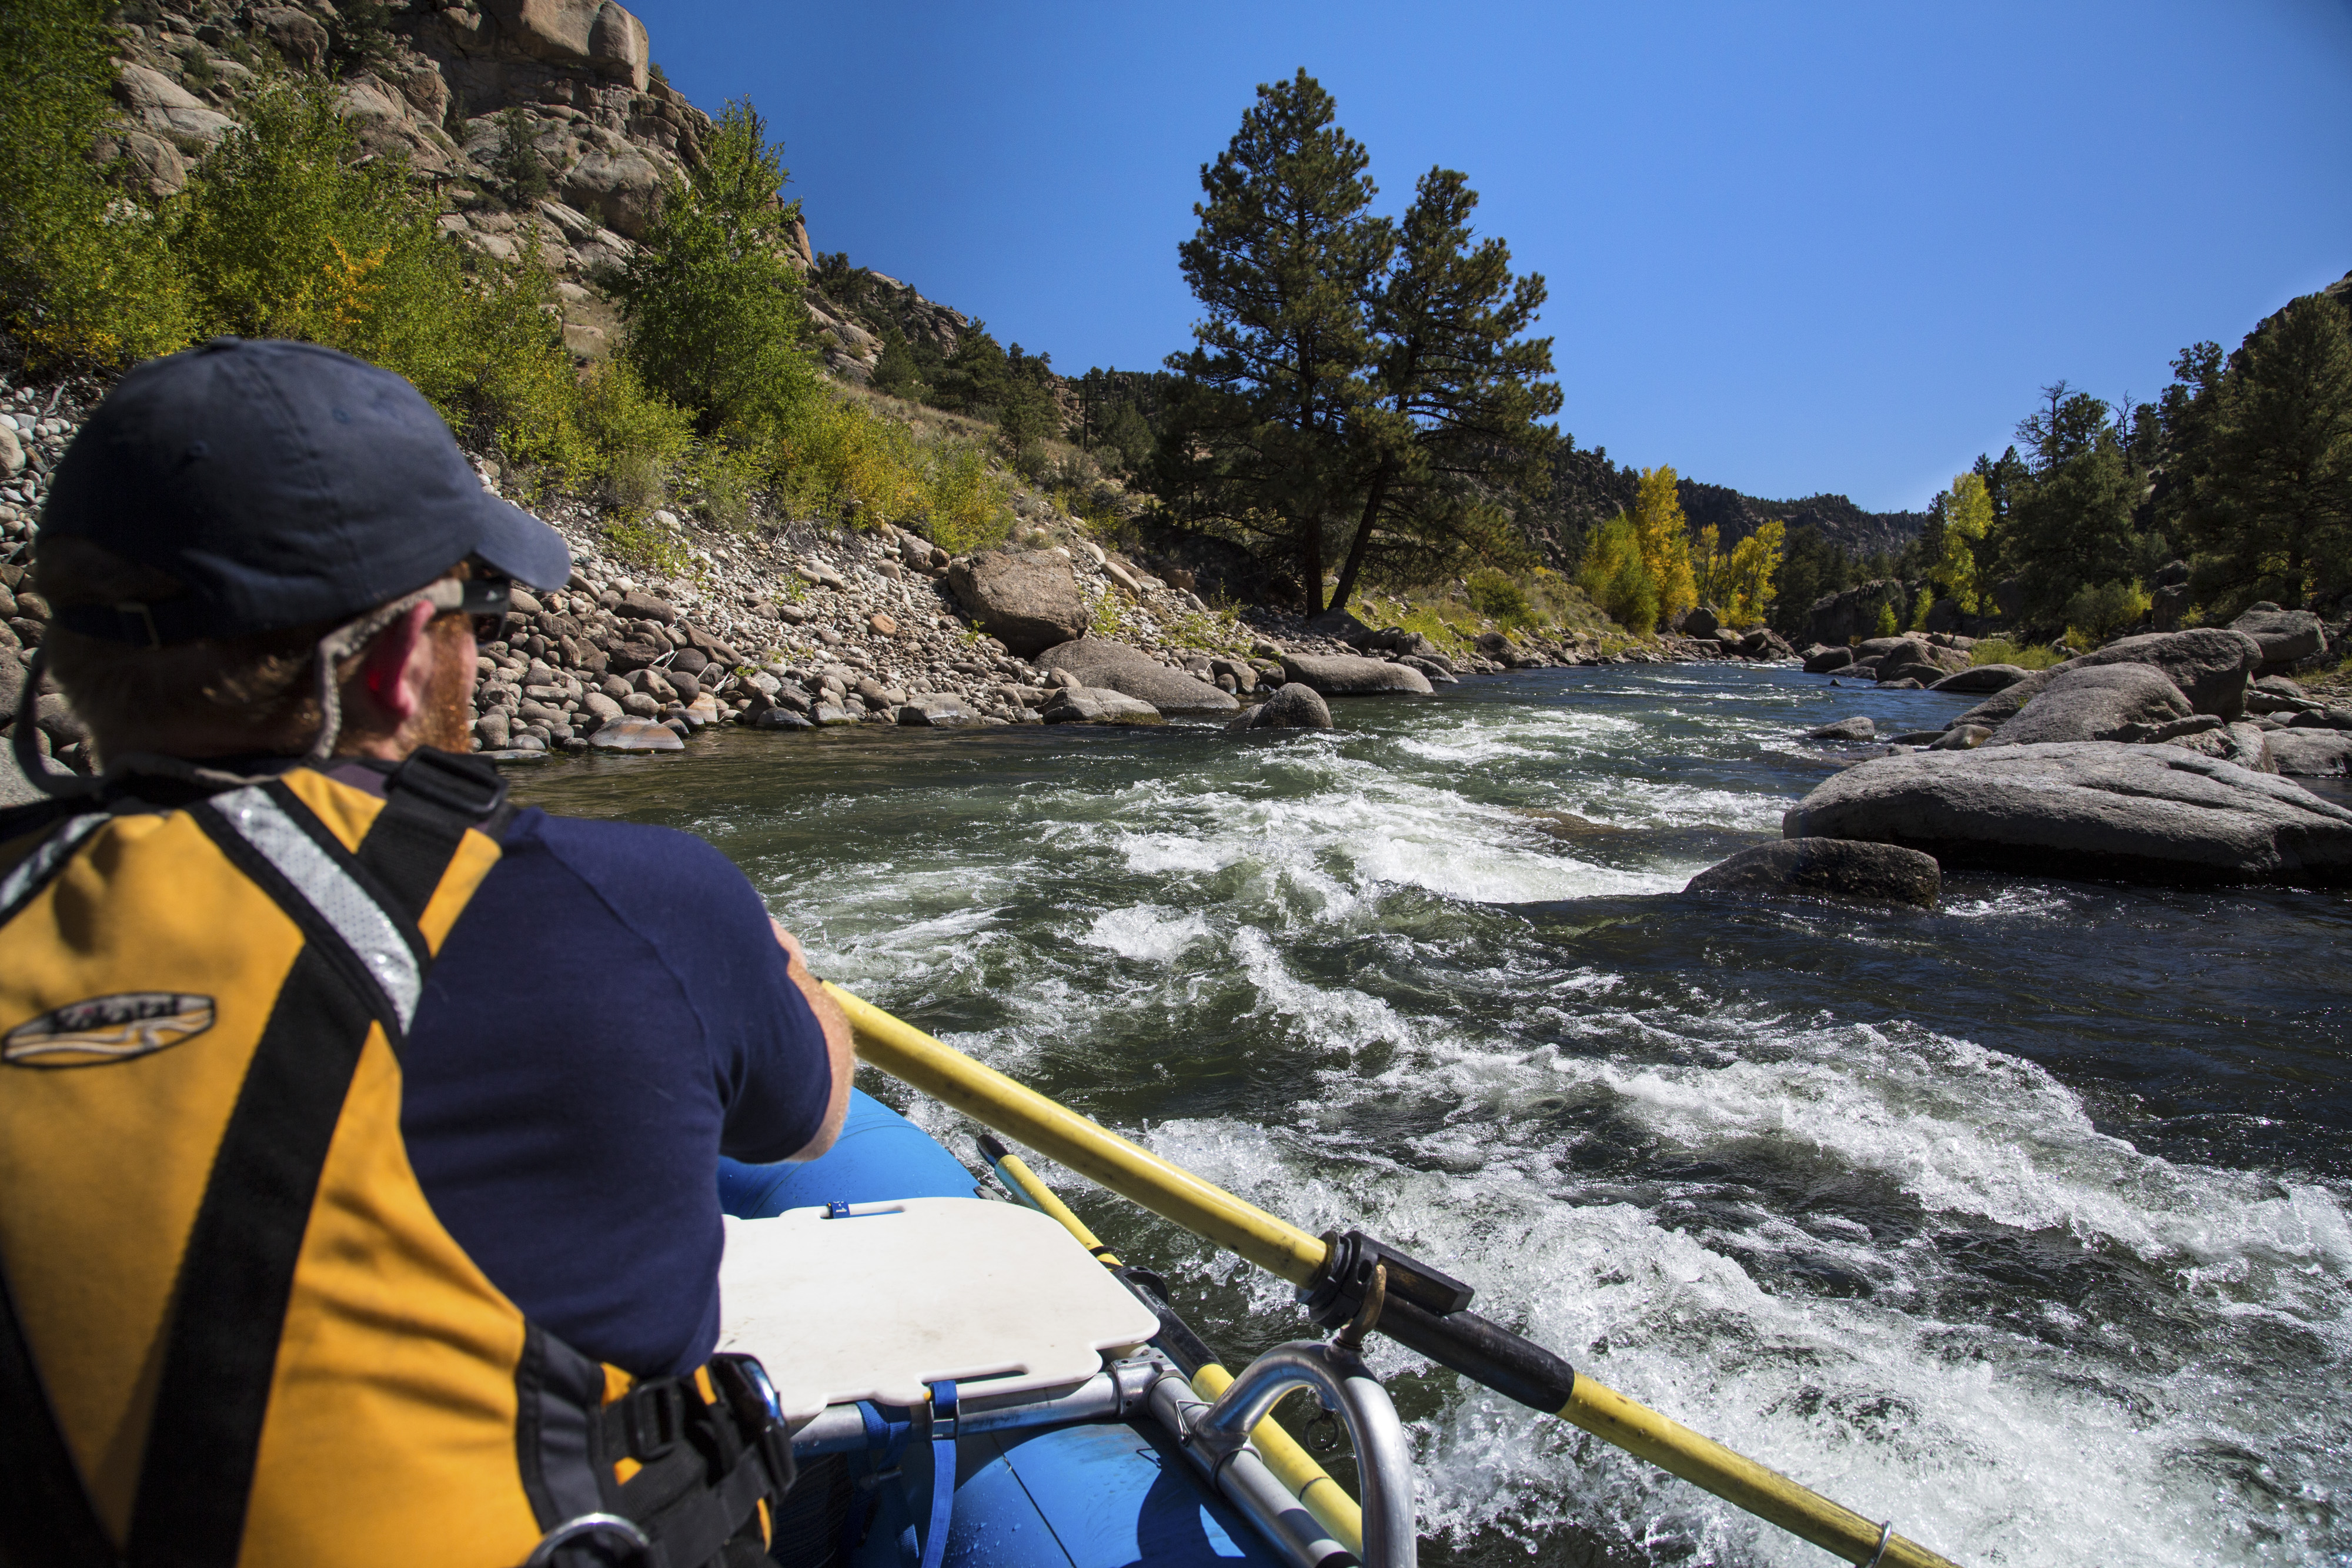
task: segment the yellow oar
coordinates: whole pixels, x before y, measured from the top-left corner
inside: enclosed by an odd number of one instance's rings
[[[1436,1313],[1391,1292],[1378,1320],[1378,1331],[1511,1397],[1556,1415],[1852,1563],[1880,1568],[1958,1568],[1949,1560],[1578,1373],[1548,1351],[1466,1311]],[[829,983],[825,989],[845,1009],[862,1058],[986,1126],[1038,1150],[1088,1178],[1295,1284],[1314,1283],[1324,1270],[1330,1244],[1201,1179]]]
[[[1269,1470],[1296,1496],[1331,1537],[1360,1559],[1363,1553],[1361,1508],[1272,1415],[1266,1416],[1250,1434]],[[1117,1270],[1121,1262],[1048,1186],[1018,1157],[984,1137],[982,1149],[1000,1176],[1024,1200],[1061,1224],[1108,1268]],[[1213,1404],[1234,1379],[1226,1368],[1212,1360],[1200,1366],[1190,1380],[1196,1394]]]

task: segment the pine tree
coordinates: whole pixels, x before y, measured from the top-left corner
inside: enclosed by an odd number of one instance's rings
[[[2352,584],[2352,345],[2342,305],[2316,294],[2297,300],[2251,335],[2221,380],[2212,420],[2207,471],[2197,479],[2189,521],[2201,549],[2195,580],[2200,596],[2239,604],[2263,596],[2299,607],[2315,589],[2338,591]]]
[[[1364,149],[1337,126],[1335,100],[1302,68],[1288,81],[1263,85],[1226,151],[1202,170],[1198,231],[1180,247],[1181,270],[1208,314],[1195,328],[1197,348],[1167,362],[1183,377],[1160,454],[1159,489],[1184,514],[1220,520],[1258,536],[1296,560],[1304,608],[1319,613],[1328,531],[1340,525],[1360,476],[1349,438],[1358,413],[1370,398],[1373,353],[1367,304],[1394,247],[1391,225],[1367,214],[1375,191]]]
[[[1331,603],[1344,609],[1377,538],[1391,555],[1417,556],[1432,568],[1465,550],[1489,559],[1527,553],[1511,518],[1512,502],[1538,499],[1549,489],[1553,433],[1535,423],[1560,408],[1559,389],[1542,379],[1552,372],[1550,339],[1526,339],[1548,292],[1541,275],[1512,276],[1508,246],[1497,237],[1475,242],[1471,218],[1479,199],[1462,172],[1438,168],[1423,175],[1397,232],[1397,264],[1370,299],[1371,329],[1379,344],[1372,400],[1359,410],[1353,433],[1364,470],[1362,507]]]

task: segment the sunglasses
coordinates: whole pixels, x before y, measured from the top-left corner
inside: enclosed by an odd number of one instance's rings
[[[486,642],[496,639],[502,631],[504,619],[511,612],[511,582],[506,579],[477,577],[457,581],[446,580],[426,591],[425,596],[440,614],[454,614],[467,616],[476,641]]]

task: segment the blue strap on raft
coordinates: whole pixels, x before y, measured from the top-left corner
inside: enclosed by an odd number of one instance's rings
[[[931,1385],[931,1424],[933,1459],[931,1511],[929,1532],[923,1543],[920,1568],[941,1568],[947,1544],[956,1479],[957,1384],[944,1378]]]

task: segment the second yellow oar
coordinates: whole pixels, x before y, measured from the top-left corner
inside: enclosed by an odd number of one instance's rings
[[[1467,1311],[1437,1314],[1391,1295],[1377,1325],[1380,1332],[1515,1399],[1565,1419],[1853,1563],[1878,1568],[1957,1568],[1947,1558],[1581,1375],[1551,1353]],[[861,1057],[986,1126],[1040,1151],[1083,1176],[1295,1284],[1311,1285],[1324,1275],[1330,1245],[1143,1149],[828,982],[854,1029]]]

